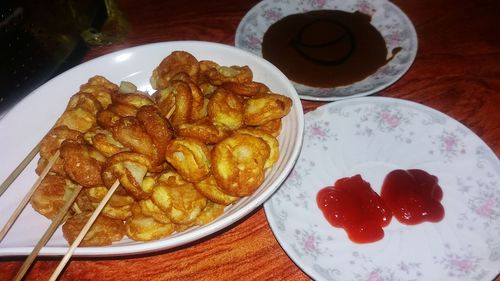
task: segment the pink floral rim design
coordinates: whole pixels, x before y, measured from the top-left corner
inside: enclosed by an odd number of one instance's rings
[[[394,83],[406,73],[412,64],[416,56],[418,44],[416,32],[410,20],[397,6],[386,0],[264,0],[252,8],[243,18],[238,26],[235,38],[235,46],[261,56],[261,45],[263,36],[271,24],[288,15],[322,9],[333,9],[353,12],[359,11],[372,16],[372,24],[380,31],[386,42],[389,51],[397,47],[403,48],[388,64],[380,68],[377,72],[363,80],[348,86],[332,88],[316,88],[292,82],[303,100],[338,100],[358,96],[366,96],[380,91]]]
[[[265,204],[266,216],[279,243],[296,264],[315,280],[374,280],[381,281],[402,280],[491,280],[500,272],[500,161],[488,146],[476,135],[462,124],[440,112],[417,103],[396,99],[380,97],[362,97],[331,103],[305,115],[305,130],[303,147],[296,164],[282,186]],[[371,183],[373,189],[379,193],[383,179],[388,172],[397,168],[416,168],[423,169],[437,176],[444,193],[443,203],[446,214],[440,223],[425,223],[413,226],[402,225],[395,219],[385,229],[385,237],[379,242],[368,244],[356,244],[350,241],[343,230],[329,225],[317,207],[315,199],[317,193],[322,187],[333,184],[337,179],[358,174]]]

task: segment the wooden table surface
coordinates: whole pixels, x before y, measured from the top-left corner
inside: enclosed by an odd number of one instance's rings
[[[443,112],[461,122],[482,138],[499,157],[500,153],[500,49],[500,0],[471,1],[467,0],[393,0],[409,16],[416,29],[419,42],[417,58],[408,73],[395,84],[379,93],[380,96],[395,97],[418,102]],[[60,280],[283,280],[309,280],[308,276],[298,268],[282,249],[275,238],[266,220],[264,210],[261,206],[254,212],[229,228],[199,242],[176,249],[141,256],[106,258],[73,258],[61,276]],[[252,0],[183,1],[123,0],[118,3],[129,24],[129,31],[124,41],[109,46],[92,48],[85,56],[84,61],[124,48],[152,42],[179,40],[198,40],[218,42],[233,45],[235,33],[238,23],[248,10],[259,1]],[[25,280],[47,280],[59,262],[59,258],[38,258]],[[0,280],[8,280],[14,276],[23,261],[23,257],[0,258]],[[302,101],[306,112],[323,104],[319,102]]]

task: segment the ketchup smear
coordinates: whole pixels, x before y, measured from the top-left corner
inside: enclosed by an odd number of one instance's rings
[[[378,194],[374,192],[369,183],[364,181],[359,174],[349,178],[343,178],[336,181],[334,185],[323,188],[317,195],[317,204],[327,220],[332,226],[337,227],[344,228],[347,233],[350,240],[357,243],[368,243],[377,241],[383,238],[384,232],[382,228],[386,226],[390,223],[392,216],[391,212]]]
[[[337,180],[334,185],[326,187],[319,191],[316,198],[318,206],[329,223],[335,227],[344,228],[350,240],[357,243],[368,243],[377,241],[383,238],[384,234],[383,228],[389,224],[393,215],[400,222],[407,225],[415,225],[426,221],[437,222],[444,218],[444,209],[440,202],[444,194],[438,183],[438,178],[422,170],[417,169],[403,170],[399,169],[391,172],[385,177],[382,187],[380,196],[372,189],[369,183],[364,181],[360,175]]]
[[[438,178],[422,170],[416,169],[408,170],[394,170],[387,175],[383,183],[381,191],[381,196],[384,201],[391,210],[395,218],[403,224],[412,225],[418,224],[426,221],[433,222],[437,222],[443,219],[444,215],[444,209],[440,202],[442,200],[443,194],[441,187],[438,184]]]

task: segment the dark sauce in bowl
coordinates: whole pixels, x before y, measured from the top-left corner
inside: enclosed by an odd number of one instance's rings
[[[370,24],[371,17],[357,11],[353,13],[337,10],[319,10],[304,13],[289,15],[271,25],[264,35],[262,45],[262,53],[263,57],[278,67],[290,80],[302,84],[315,87],[334,87],[347,85],[360,81],[374,73],[389,61],[387,48],[384,39],[378,30]],[[397,48],[391,52],[393,56],[401,48]]]

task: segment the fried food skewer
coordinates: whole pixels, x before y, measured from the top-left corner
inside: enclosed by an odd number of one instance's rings
[[[119,180],[116,180],[112,186],[109,189],[107,193],[92,214],[92,215],[82,229],[79,234],[71,245],[67,252],[49,279],[49,281],[53,281],[57,279],[59,275],[62,271],[76,249],[92,226],[95,221],[113,194],[120,184]]]
[[[26,167],[29,164],[39,151],[40,147],[40,143],[38,143],[28,154],[11,173],[0,186],[0,197],[14,181]]]
[[[23,210],[35,191],[43,180],[59,157],[60,153],[59,151],[55,151],[57,152],[50,158],[49,162],[31,188],[19,204],[14,212],[8,220],[0,232],[0,242],[1,242],[16,220]]]
[[[72,205],[76,198],[79,194],[83,187],[79,184],[75,190],[74,190],[50,225],[42,237],[38,242],[19,270],[13,280],[17,281],[22,279],[26,273],[37,256],[42,247],[45,245],[59,226],[61,222],[65,217],[69,209]]]

